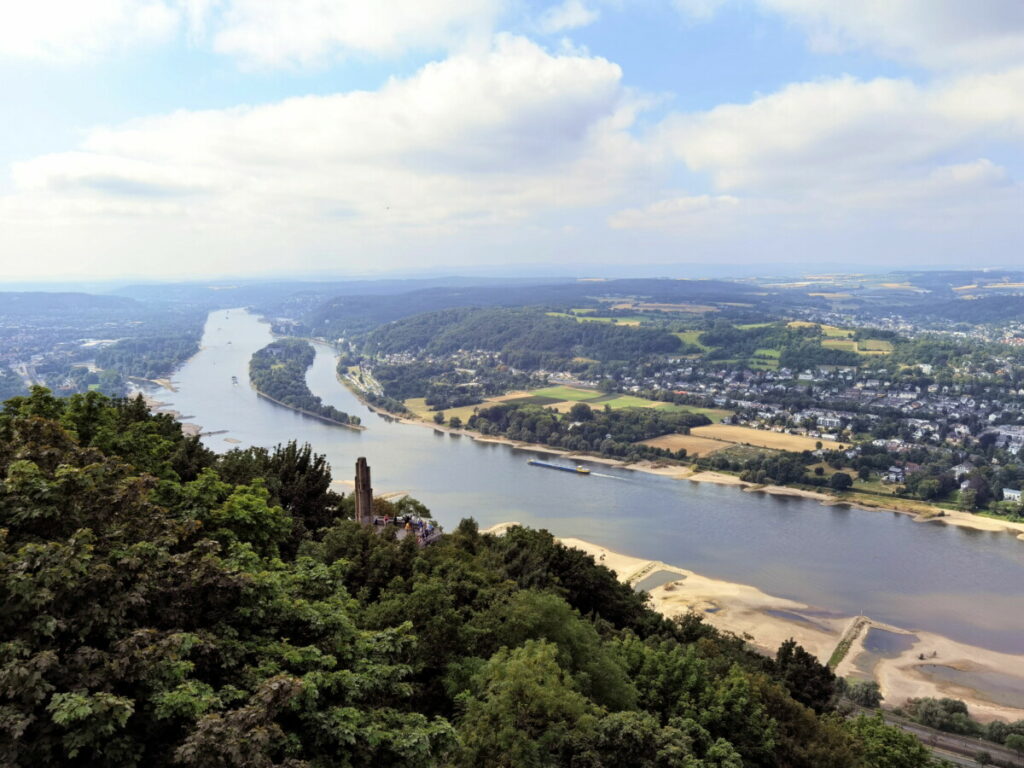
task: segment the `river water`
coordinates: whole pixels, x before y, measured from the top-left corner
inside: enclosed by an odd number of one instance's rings
[[[472,516],[484,527],[510,519],[563,536],[580,537],[626,554],[664,561],[716,578],[755,585],[765,591],[843,615],[864,614],[893,625],[936,632],[961,641],[1011,653],[1024,653],[1024,544],[1010,535],[967,530],[937,523],[919,523],[902,514],[823,506],[812,500],[744,492],[734,487],[678,480],[591,464],[594,474],[585,477],[526,465],[533,453],[389,421],[372,413],[336,380],[333,351],[320,344],[307,380],[313,392],[341,410],[359,415],[368,429],[358,432],[320,422],[258,398],[248,385],[247,365],[251,354],[272,340],[269,326],[243,310],[211,312],[199,352],[174,375],[178,391],[155,390],[150,393],[208,431],[229,431],[203,438],[215,450],[300,440],[329,457],[336,479],[350,480],[357,456],[366,456],[372,469],[374,492],[406,491],[425,503],[449,530],[463,517]]]

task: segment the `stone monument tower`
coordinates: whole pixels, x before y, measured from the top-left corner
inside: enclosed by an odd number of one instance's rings
[[[370,478],[370,470],[365,457],[359,457],[356,462],[355,485],[355,521],[366,525],[372,522],[372,490]]]

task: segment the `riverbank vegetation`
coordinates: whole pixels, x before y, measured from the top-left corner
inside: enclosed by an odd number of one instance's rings
[[[319,396],[313,394],[306,383],[306,372],[315,359],[315,350],[307,341],[296,339],[279,339],[254,353],[249,364],[250,382],[257,391],[287,406],[340,424],[360,425],[359,417],[348,414],[330,405],[324,404]]]
[[[982,723],[972,718],[966,704],[961,700],[949,698],[925,698],[911,698],[903,706],[893,710],[895,714],[903,716],[915,723],[944,732],[983,739],[1016,751],[1020,754],[1024,752],[1024,720],[1009,722],[998,720]]]
[[[632,408],[616,410],[580,403],[574,405],[563,415],[542,406],[507,402],[482,408],[468,417],[466,426],[485,435],[499,435],[510,439],[543,444],[572,451],[587,451],[631,461],[661,457],[684,458],[685,450],[670,451],[655,446],[640,444],[643,440],[670,432],[688,431],[692,427],[710,423],[708,418],[700,414],[666,412],[658,409]]]
[[[771,660],[751,652],[741,638],[721,634],[693,615],[670,621],[649,609],[646,600],[586,554],[560,545],[547,532],[513,528],[503,537],[482,535],[470,519],[429,548],[351,522],[351,500],[332,492],[327,462],[296,445],[213,454],[166,415],[150,415],[141,399],[113,401],[93,393],[61,400],[40,389],[7,403],[0,417],[0,593],[0,680],[0,763],[16,766],[289,766],[635,766],[647,768],[923,768],[932,762],[917,739],[869,717],[848,719],[833,713],[836,682],[829,671],[791,642]]]

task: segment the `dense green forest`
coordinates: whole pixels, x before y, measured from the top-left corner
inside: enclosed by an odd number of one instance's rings
[[[95,358],[96,366],[105,369],[115,369],[124,375],[152,379],[169,375],[184,362],[199,350],[200,328],[195,331],[176,335],[144,337],[125,339],[97,351]]]
[[[618,326],[608,323],[580,323],[570,318],[548,316],[542,312],[518,309],[452,309],[418,315],[383,326],[365,337],[365,349],[374,355],[413,351],[439,355],[449,354],[461,350],[480,350],[496,352],[506,364],[523,369],[556,367],[575,357],[626,361],[638,359],[651,354],[679,352],[683,344],[676,336],[659,329]]]
[[[149,414],[142,400],[110,400],[93,392],[61,401],[40,389],[7,403],[0,417],[0,681],[0,764],[14,766],[184,766],[232,768],[359,766],[636,766],[640,768],[914,768],[932,765],[920,742],[872,717],[844,718],[832,712],[837,684],[830,671],[790,641],[771,659],[753,654],[739,638],[721,634],[693,615],[669,621],[649,609],[645,600],[582,552],[559,545],[547,532],[513,528],[504,538],[480,534],[471,519],[426,549],[353,523],[350,500],[334,494],[326,461],[295,445],[212,454],[168,416]]]
[[[819,344],[823,335],[818,327],[787,327],[785,323],[780,323],[748,328],[737,327],[725,321],[718,321],[713,328],[702,333],[699,338],[701,344],[713,348],[706,354],[707,360],[719,360],[744,359],[756,357],[760,350],[779,350],[779,366],[798,370],[823,365],[858,366],[863,359],[854,352],[823,347]]]
[[[466,426],[487,435],[502,435],[512,439],[545,444],[574,451],[587,451],[634,460],[672,456],[676,458],[685,458],[685,450],[672,454],[664,449],[635,444],[639,441],[672,433],[688,433],[690,428],[710,424],[709,418],[701,414],[664,412],[651,408],[631,408],[616,410],[608,408],[594,408],[584,403],[575,404],[565,416],[538,405],[514,403],[502,403],[483,408],[468,418]]]
[[[322,402],[321,398],[310,391],[306,383],[306,372],[315,359],[315,350],[308,342],[298,339],[280,339],[257,351],[250,360],[249,369],[250,381],[258,391],[293,408],[301,409],[336,422],[357,425],[361,422],[359,417],[348,414]]]

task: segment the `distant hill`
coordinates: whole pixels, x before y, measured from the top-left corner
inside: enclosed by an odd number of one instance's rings
[[[0,292],[0,316],[32,316],[57,312],[68,313],[95,312],[126,312],[143,310],[143,305],[130,297],[103,295],[75,292]]]
[[[370,352],[383,353],[422,351],[428,354],[449,354],[460,349],[499,352],[507,362],[518,367],[533,367],[545,360],[555,361],[581,356],[602,360],[629,360],[650,354],[675,352],[682,348],[682,342],[674,335],[658,329],[620,326],[603,323],[579,323],[574,319],[548,316],[534,311],[500,308],[460,308],[421,314],[385,325],[367,336],[364,347]]]
[[[318,306],[302,318],[312,334],[333,337],[369,330],[381,324],[428,312],[463,307],[506,307],[543,306],[553,309],[600,306],[602,299],[641,298],[653,304],[674,304],[690,302],[703,304],[745,302],[751,304],[768,304],[770,294],[753,285],[726,281],[703,280],[626,279],[596,281],[578,280],[554,283],[484,285],[431,288],[388,296],[339,295]],[[809,303],[813,301],[794,293],[791,300]]]

